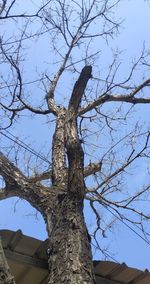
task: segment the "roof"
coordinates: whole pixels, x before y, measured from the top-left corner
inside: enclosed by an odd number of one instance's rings
[[[9,264],[17,284],[23,284],[30,283],[31,278],[32,276],[32,284],[46,284],[48,275],[47,251],[48,245],[48,240],[42,241],[22,234],[21,229],[15,232],[8,230],[0,230],[0,234],[2,238],[3,247]],[[150,274],[147,270],[143,272],[137,269],[128,267],[125,263],[119,264],[109,261],[93,261],[96,278],[96,283],[99,284],[150,284]]]

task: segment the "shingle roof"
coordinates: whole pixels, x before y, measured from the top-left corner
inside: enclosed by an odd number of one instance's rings
[[[17,284],[24,284],[29,283],[32,276],[32,284],[46,284],[47,282],[48,271],[47,256],[48,240],[42,241],[23,235],[21,231],[14,232],[9,230],[1,230],[0,233],[2,240],[3,246],[7,259],[12,271],[12,273],[15,277]],[[96,279],[97,284],[150,284],[150,273],[147,271],[143,272],[137,269],[128,267],[126,264],[118,264],[114,262],[106,261],[94,261],[94,268]]]

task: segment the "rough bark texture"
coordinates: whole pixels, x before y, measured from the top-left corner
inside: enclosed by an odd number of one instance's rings
[[[27,200],[33,206],[42,213],[47,225],[49,240],[49,267],[50,271],[48,284],[60,284],[64,283],[73,284],[94,284],[95,282],[90,244],[83,214],[83,205],[85,194],[85,190],[84,175],[88,172],[93,171],[93,166],[84,169],[84,155],[80,139],[79,140],[77,121],[77,112],[81,102],[82,97],[88,81],[91,77],[91,66],[85,66],[81,72],[79,78],[75,83],[69,104],[68,109],[55,107],[51,102],[52,98],[47,96],[47,102],[50,110],[54,106],[56,113],[56,125],[55,132],[53,136],[52,153],[52,168],[50,173],[52,182],[52,186],[49,188],[40,184],[36,178],[28,178],[21,173],[1,152],[0,155],[0,174],[5,178],[6,187],[0,191],[0,197],[3,199],[7,197],[16,195]]]
[[[49,265],[50,271],[49,284],[56,283],[60,284],[63,283],[78,284],[82,283],[87,284],[91,284],[95,283],[92,262],[91,247],[88,239],[88,235],[83,214],[83,203],[85,191],[84,176],[84,155],[79,137],[78,135],[76,113],[79,106],[85,88],[88,81],[91,76],[91,69],[88,65],[82,71],[75,85],[70,101],[69,106],[67,111],[62,109],[57,119],[57,123],[55,133],[53,139],[53,158],[52,181],[53,185],[57,192],[47,211],[47,225],[50,243],[49,246]],[[68,161],[68,171],[66,172],[66,158]]]
[[[95,283],[94,279],[92,263],[91,247],[88,241],[87,231],[85,226],[83,214],[83,206],[82,201],[76,200],[78,199],[71,194],[61,194],[55,201],[55,205],[53,208],[51,215],[52,216],[48,215],[48,219],[50,216],[50,221],[48,221],[48,230],[50,243],[49,250],[49,267],[50,269],[49,284],[56,283],[60,284],[63,283],[73,284],[82,283],[88,284]]]
[[[144,214],[131,205],[149,191],[149,185],[134,191],[125,199],[121,200],[121,196],[115,201],[108,197],[111,193],[114,198],[114,192],[121,192],[124,171],[138,158],[150,158],[149,145],[150,133],[145,124],[140,133],[140,126],[135,121],[135,128],[133,134],[131,125],[134,119],[130,117],[132,108],[125,108],[121,103],[136,104],[150,104],[150,99],[148,92],[150,85],[150,78],[145,79],[149,70],[149,54],[144,45],[138,58],[134,60],[131,69],[119,76],[120,56],[119,51],[113,53],[112,62],[104,67],[100,47],[96,44],[103,38],[107,40],[118,32],[120,21],[116,21],[113,16],[118,4],[121,0],[91,0],[73,1],[65,0],[27,1],[32,5],[21,6],[17,0],[2,0],[0,6],[0,16],[1,24],[7,27],[2,29],[3,33],[0,39],[0,63],[4,72],[0,77],[0,112],[1,116],[0,129],[0,135],[10,140],[17,145],[16,152],[13,144],[13,151],[9,151],[9,145],[2,143],[2,148],[9,155],[16,155],[15,160],[18,164],[22,155],[18,158],[21,147],[33,154],[39,159],[46,161],[52,166],[48,171],[28,177],[19,170],[4,154],[0,152],[0,175],[4,180],[6,186],[0,189],[0,200],[15,196],[25,199],[42,214],[47,226],[49,241],[49,284],[95,284],[90,242],[83,214],[84,198],[88,199],[96,219],[97,226],[93,235],[96,242],[100,231],[105,237],[105,231],[111,225],[100,222],[101,215],[94,206],[95,202],[109,211],[109,207],[118,217],[120,210],[128,210],[139,217],[139,223],[143,229],[142,221],[148,220],[149,216]],[[55,130],[51,147],[48,140],[47,148],[52,148],[51,161],[46,159],[12,134],[7,135],[9,127],[21,117],[26,117],[28,112],[35,115],[47,115],[46,123],[55,123]],[[44,56],[38,69],[33,52],[34,47]],[[96,77],[92,77],[92,65],[86,65],[78,74],[79,66],[90,61],[94,66]],[[71,81],[68,85],[69,74],[78,77],[69,95]],[[130,125],[128,131],[124,130],[117,135],[116,129],[126,126],[128,114]],[[92,188],[86,188],[84,178],[93,174],[91,181]],[[88,159],[90,164],[84,168],[84,154],[81,143],[85,143],[86,162]],[[33,170],[33,159],[29,160],[29,168],[25,167],[28,175]],[[103,107],[108,103],[119,103],[119,107]],[[147,137],[144,148],[140,150],[143,142],[139,142],[139,136],[144,142],[143,135]],[[0,271],[4,271],[3,277],[7,279],[8,270],[7,265]],[[51,179],[51,186],[43,185],[43,179]],[[1,265],[6,264],[1,249],[0,254]],[[125,156],[121,157],[121,147],[125,143]],[[27,47],[31,47],[27,56],[27,63],[24,62]],[[48,48],[41,49],[41,39],[44,46],[48,40]],[[138,74],[137,82],[143,77],[142,83],[136,85],[136,74]],[[93,84],[86,90],[87,85],[91,77]],[[93,176],[96,172],[100,171],[102,166],[102,171],[101,175]],[[38,71],[32,74],[33,80],[29,78],[33,69]],[[106,136],[106,146],[105,140],[101,142],[100,138]],[[7,29],[12,23],[12,27],[7,34]],[[84,137],[82,142],[79,132]],[[96,160],[93,164],[89,159]],[[87,187],[91,185],[88,179]],[[134,224],[134,219],[129,220]],[[96,136],[99,130],[100,136]],[[87,149],[89,142],[91,146]],[[48,71],[48,62],[50,63]]]
[[[53,136],[52,155],[52,181],[53,185],[60,185],[61,187],[65,185],[67,176],[65,156],[65,137],[64,133],[65,115],[65,110],[61,108],[59,114],[57,118],[56,128],[55,132]]]

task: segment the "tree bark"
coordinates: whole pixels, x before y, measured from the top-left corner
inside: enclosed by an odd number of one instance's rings
[[[53,208],[51,208],[50,213],[47,217],[47,226],[50,244],[49,245],[49,266],[50,272],[48,284],[56,283],[59,284],[65,283],[72,284],[91,284],[95,283],[95,277],[94,279],[92,260],[91,250],[91,246],[88,239],[88,235],[86,227],[84,220],[83,211],[83,201],[78,200],[73,194],[69,193],[63,193],[59,195],[55,200]]]
[[[85,195],[84,170],[84,155],[80,139],[78,134],[77,115],[78,108],[80,107],[81,100],[88,81],[91,77],[92,68],[89,66],[85,66],[75,84],[69,103],[68,109],[62,108],[57,109],[56,128],[53,136],[52,151],[52,163],[51,176],[52,186],[49,188],[39,183],[34,179],[27,177],[0,152],[0,173],[3,177],[7,186],[1,190],[0,197],[17,195],[29,201],[31,205],[41,212],[46,222],[49,240],[49,267],[50,271],[48,284],[61,284],[95,284],[95,277],[93,271],[93,264],[92,259],[91,246],[83,215],[83,207]]]
[[[52,178],[53,187],[56,189],[53,202],[51,202],[49,208],[46,213],[47,219],[47,228],[50,242],[49,247],[49,266],[50,272],[48,284],[56,283],[59,284],[65,283],[72,284],[92,284],[96,283],[93,268],[91,248],[83,214],[83,205],[85,194],[84,171],[84,155],[80,139],[79,138],[76,114],[79,107],[81,99],[87,83],[91,76],[92,70],[90,66],[83,67],[83,69],[74,87],[69,104],[68,110],[60,109],[60,114],[57,119],[56,129],[53,138],[53,149]],[[68,167],[66,172],[66,159]]]

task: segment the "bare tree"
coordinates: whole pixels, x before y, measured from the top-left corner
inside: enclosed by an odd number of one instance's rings
[[[6,31],[1,36],[0,48],[1,64],[3,72],[0,85],[1,93],[0,103],[1,107],[1,137],[7,137],[13,142],[8,145],[2,142],[0,157],[0,173],[5,185],[0,191],[0,200],[14,196],[17,196],[26,200],[41,213],[46,223],[49,241],[49,263],[50,273],[48,283],[95,283],[92,263],[91,240],[85,224],[83,212],[84,199],[88,202],[95,217],[96,226],[91,235],[93,244],[102,250],[99,240],[101,235],[105,238],[106,230],[110,230],[115,219],[134,224],[142,231],[144,237],[149,238],[143,224],[150,218],[145,205],[141,210],[141,205],[148,200],[150,184],[139,184],[130,189],[131,175],[134,180],[135,169],[144,159],[147,163],[145,168],[149,172],[148,160],[150,156],[149,147],[150,132],[147,126],[140,125],[139,118],[134,111],[137,105],[142,105],[142,110],[150,103],[150,99],[147,95],[147,91],[150,85],[150,78],[146,77],[149,66],[149,55],[144,46],[139,57],[134,61],[128,75],[120,76],[120,69],[119,52],[115,53],[108,68],[103,71],[104,76],[100,76],[101,68],[101,54],[100,47],[114,38],[118,31],[121,21],[114,19],[114,11],[121,0],[107,0],[71,1],[67,0],[41,1],[41,6],[34,5],[31,0],[31,7],[22,8],[18,1],[5,1],[1,4],[0,21],[2,28],[4,22]],[[52,148],[45,159],[50,164],[46,170],[43,165],[39,165],[39,159],[43,158],[43,154],[36,152],[37,160],[31,159],[35,151],[19,140],[10,135],[8,128],[15,127],[17,121],[24,121],[24,114],[30,119],[29,113],[34,116],[44,117],[50,127],[54,127],[54,136],[47,139],[48,143],[52,139]],[[35,49],[41,47],[41,53],[38,59],[45,58],[44,50],[46,42],[50,51],[46,55],[47,62],[42,71],[39,65],[35,79],[28,80],[31,75],[29,62]],[[23,154],[20,147],[30,151],[31,156],[27,168],[22,164]],[[101,215],[102,210],[111,212],[114,218],[106,221]]]

